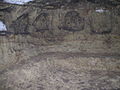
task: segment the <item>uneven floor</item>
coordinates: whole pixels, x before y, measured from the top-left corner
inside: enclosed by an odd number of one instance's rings
[[[110,58],[106,56],[101,58],[94,56],[96,57],[92,57],[87,55],[82,55],[82,57],[80,53],[71,53],[73,54],[67,53],[60,53],[57,52],[53,53],[46,53],[33,57],[32,57],[27,61],[23,61],[13,66],[2,74],[0,78],[0,90],[119,90],[120,88],[120,73],[119,69],[120,69],[119,63],[120,58]]]
[[[4,56],[8,56],[0,59],[4,61],[2,66],[2,62],[1,61],[0,80],[0,90],[120,90],[120,57],[119,53],[113,53],[111,50],[111,53],[107,53],[107,47],[105,52],[104,48],[99,50],[101,41],[97,41],[99,42],[98,46],[96,43],[96,47],[92,47],[93,43],[92,42],[91,47],[89,46],[88,42],[90,43],[90,41],[89,41],[84,42],[84,46],[87,45],[90,47],[82,48],[82,52],[78,52],[81,46],[77,40],[78,43],[72,43],[76,41],[64,42],[59,45],[41,46],[40,47],[39,44],[28,43],[24,42],[23,44],[20,42],[15,44],[15,41],[10,43],[5,43],[6,39],[4,37],[4,42],[1,46],[4,50],[3,49]],[[26,40],[21,37],[21,40]],[[6,51],[10,51],[7,54]],[[94,53],[97,51],[99,53]],[[86,49],[87,51],[83,50]],[[108,51],[110,51],[109,48]]]

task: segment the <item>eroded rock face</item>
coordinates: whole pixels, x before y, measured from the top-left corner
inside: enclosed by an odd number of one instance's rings
[[[53,0],[35,0],[22,5],[11,4],[0,2],[0,20],[3,21],[6,26],[7,30],[3,35],[1,31],[0,34],[0,80],[0,90],[119,90],[120,86],[120,65],[119,67],[120,59],[120,17],[118,12],[119,10],[119,4],[112,5],[108,2],[114,2],[113,0],[109,0],[103,3],[99,0]]]

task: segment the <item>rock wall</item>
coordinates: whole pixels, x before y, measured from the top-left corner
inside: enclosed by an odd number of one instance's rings
[[[86,0],[88,1],[80,0],[36,0],[23,5],[11,4],[0,2],[0,20],[6,24],[7,30],[6,32],[0,32],[0,81],[1,87],[0,85],[0,90],[119,90],[120,86],[120,64],[119,66],[120,60],[120,23],[119,8],[119,4],[109,3],[103,3],[99,0]]]

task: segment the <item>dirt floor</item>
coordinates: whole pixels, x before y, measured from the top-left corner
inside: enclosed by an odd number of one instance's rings
[[[83,50],[84,51],[80,52],[77,51],[79,47],[81,44],[76,43],[72,44],[74,41],[71,41],[66,44],[66,42],[61,43],[60,45],[40,46],[36,44],[20,43],[21,42],[15,44],[14,42],[8,45],[4,43],[4,58],[0,59],[3,60],[3,64],[1,60],[0,83],[0,90],[119,90],[120,88],[120,57],[119,53],[106,53],[106,51],[101,49],[100,48],[101,52],[100,53],[99,49],[93,49],[93,51],[91,51],[92,47],[89,47],[88,51],[87,52]],[[5,55],[5,51],[10,51],[6,54]],[[98,53],[95,53],[95,51],[99,51]],[[86,45],[87,43],[90,41],[86,41]],[[6,55],[9,54],[10,52],[10,55]]]

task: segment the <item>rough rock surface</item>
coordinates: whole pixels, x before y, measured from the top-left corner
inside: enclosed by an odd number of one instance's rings
[[[35,0],[32,2],[30,2],[24,5],[19,5],[0,2],[0,20],[6,24],[7,30],[6,32],[0,32],[0,90],[119,90],[120,88],[120,29],[120,12],[119,14],[120,7],[119,0],[106,0],[106,2],[99,0]],[[96,12],[96,10],[99,11],[101,12]]]

